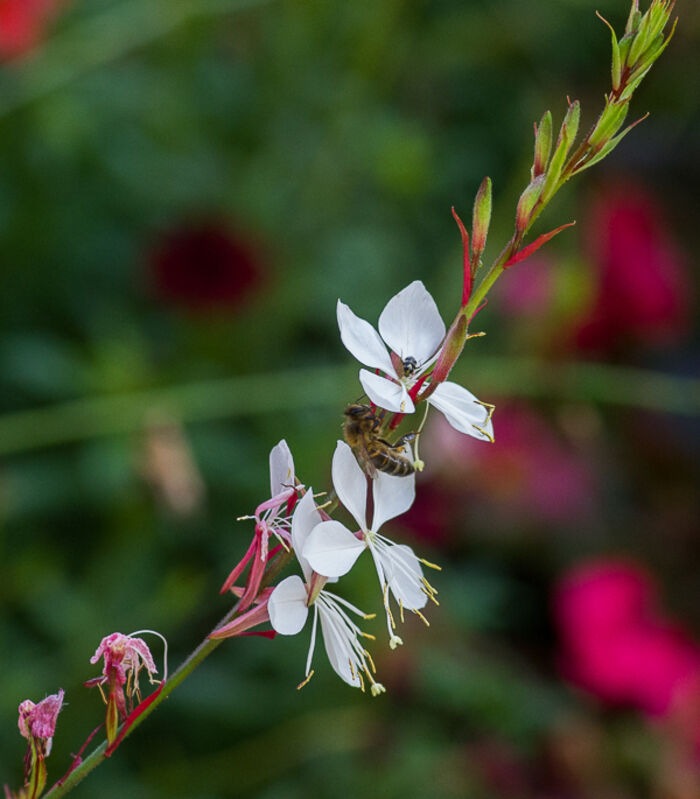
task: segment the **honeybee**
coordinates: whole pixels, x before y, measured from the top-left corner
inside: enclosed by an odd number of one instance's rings
[[[368,475],[373,478],[378,470],[394,476],[407,476],[415,472],[413,461],[406,454],[405,445],[415,438],[415,433],[408,433],[393,444],[379,437],[381,421],[368,405],[352,404],[345,408],[344,438],[355,453]]]

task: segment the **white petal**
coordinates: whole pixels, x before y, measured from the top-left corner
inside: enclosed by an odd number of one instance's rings
[[[294,635],[301,631],[306,621],[308,614],[308,609],[306,605],[307,595],[305,584],[298,575],[292,575],[280,582],[272,592],[268,601],[268,609],[271,625],[276,632],[285,635]]]
[[[446,329],[434,300],[421,281],[415,281],[396,295],[388,302],[379,319],[379,331],[386,344],[403,359],[411,355],[420,364],[426,363],[437,350],[445,336]]]
[[[427,594],[422,590],[421,579],[423,575],[419,560],[410,547],[404,545],[390,544],[378,554],[382,561],[388,580],[390,589],[396,600],[406,608],[410,610],[423,608],[428,600]]]
[[[271,492],[270,497],[276,497],[283,491],[294,485],[294,464],[291,452],[284,438],[271,450],[269,458],[270,470]]]
[[[394,518],[407,511],[411,506],[415,498],[415,474],[403,477],[392,476],[382,472],[377,472],[373,485],[374,514],[372,524],[372,532],[376,532],[387,520]]]
[[[372,368],[378,368],[389,374],[395,375],[395,371],[385,345],[376,330],[366,321],[356,316],[347,305],[338,300],[337,307],[337,318],[342,341],[345,346],[361,363]]]
[[[364,542],[358,539],[346,528],[339,522],[331,520],[322,522],[314,528],[308,538],[303,550],[303,555],[314,571],[324,576],[337,577],[344,575],[350,570],[359,556],[365,548]]]
[[[319,604],[318,610],[320,618],[324,644],[329,661],[335,672],[348,684],[355,687],[360,687],[360,680],[356,669],[352,668],[350,664],[356,660],[346,633],[340,621],[332,616],[333,612]]]
[[[459,431],[486,441],[493,441],[493,426],[488,409],[481,404],[473,394],[460,385],[447,381],[440,384],[427,401],[442,412],[450,424]]]
[[[351,514],[361,529],[366,530],[367,480],[350,447],[344,441],[338,441],[332,462],[332,478],[335,491],[341,503]]]
[[[367,395],[374,404],[389,411],[405,413],[414,413],[415,407],[404,385],[397,383],[361,368],[359,375],[360,381]]]
[[[300,564],[306,580],[310,578],[312,569],[303,555],[303,548],[313,528],[323,520],[317,509],[313,496],[313,490],[310,486],[295,508],[292,519],[291,536],[293,549]]]

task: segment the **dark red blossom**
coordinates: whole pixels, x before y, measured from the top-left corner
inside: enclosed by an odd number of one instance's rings
[[[152,276],[157,294],[163,299],[176,305],[197,311],[238,308],[249,296],[251,292],[259,283],[262,275],[261,261],[258,253],[251,241],[234,233],[224,225],[214,222],[205,222],[198,224],[186,225],[167,232],[156,246],[150,258]]]

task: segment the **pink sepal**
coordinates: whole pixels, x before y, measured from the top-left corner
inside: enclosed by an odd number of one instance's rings
[[[256,548],[257,542],[257,534],[255,534],[247,551],[239,563],[234,568],[229,575],[220,590],[222,594],[232,589],[233,585],[244,570],[253,554]]]
[[[245,613],[237,617],[227,624],[211,633],[208,637],[214,639],[221,639],[241,635],[252,627],[265,622],[269,620],[269,613],[266,599]]]

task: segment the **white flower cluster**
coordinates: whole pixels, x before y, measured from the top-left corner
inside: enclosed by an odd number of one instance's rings
[[[369,551],[378,575],[391,649],[403,642],[396,632],[396,620],[389,603],[392,596],[398,607],[401,620],[406,609],[425,619],[421,612],[430,599],[437,605],[436,592],[423,575],[422,565],[434,565],[418,558],[410,547],[395,543],[379,532],[382,525],[410,509],[415,497],[415,473],[399,477],[377,470],[370,481],[347,443],[338,441],[332,460],[332,480],[336,496],[357,524],[356,531],[328,517],[316,504],[310,486],[297,503],[291,519],[291,532],[275,530],[274,520],[266,520],[269,531],[290,542],[303,573],[285,578],[271,592],[267,604],[271,626],[282,635],[295,635],[303,629],[311,610],[313,617],[305,684],[313,673],[311,666],[319,618],[326,652],[334,670],[347,684],[364,689],[367,682],[374,696],[385,690],[374,678],[374,663],[360,639],[373,637],[362,631],[352,617],[372,618],[325,587],[347,573],[365,550]],[[415,412],[416,389],[430,386],[429,369],[437,360],[447,332],[434,301],[420,281],[415,281],[390,300],[379,318],[379,333],[339,300],[337,314],[343,344],[363,364],[379,372],[360,371],[360,382],[372,403],[385,411],[406,414]],[[454,383],[445,381],[432,387],[426,401],[443,413],[453,427],[478,439],[493,441],[491,407],[480,403],[469,391]],[[284,440],[270,454],[273,494],[288,491],[294,484],[294,462]],[[367,512],[369,498],[373,512],[369,520]]]

